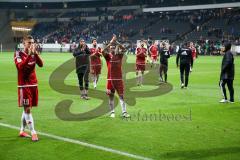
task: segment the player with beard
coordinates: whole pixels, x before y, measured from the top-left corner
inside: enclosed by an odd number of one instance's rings
[[[101,63],[101,59],[100,57],[102,56],[101,52],[101,48],[97,46],[97,40],[95,39],[93,39],[92,42],[93,47],[91,48],[90,49],[90,54],[91,52],[90,58],[91,62],[90,67],[91,65],[91,72],[93,79],[93,85],[95,89],[96,89],[99,78],[99,76],[101,73],[101,69],[102,65]]]
[[[146,64],[147,50],[144,46],[145,45],[144,41],[140,41],[140,48],[139,46],[136,50],[136,74],[137,82],[137,86],[141,86],[143,82],[143,77],[145,69]]]
[[[88,47],[83,39],[80,39],[80,41],[78,47],[74,50],[73,55],[76,59],[75,61],[76,65],[76,71],[78,78],[80,91],[81,93],[81,98],[87,100],[89,99],[88,95],[89,81],[89,76],[90,68],[89,61],[90,51]],[[84,86],[83,84],[84,82]]]
[[[122,74],[122,61],[124,54],[126,50],[125,47],[118,42],[117,39],[116,35],[114,35],[109,44],[104,48],[102,53],[106,61],[107,65],[108,72],[107,75],[107,90],[106,92],[109,97],[110,115],[110,117],[114,118],[115,117],[114,104],[114,97],[115,91],[116,91],[119,97],[120,103],[122,110],[122,117],[125,118],[129,118],[130,116],[127,112],[126,108],[126,104],[124,100],[124,84]]]

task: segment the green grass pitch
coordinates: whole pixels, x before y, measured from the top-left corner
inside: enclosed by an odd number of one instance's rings
[[[199,56],[194,65],[194,69],[190,76],[190,83],[188,89],[181,90],[179,82],[179,71],[176,67],[175,62],[175,56],[171,57],[169,61],[168,81],[173,85],[173,90],[166,94],[154,97],[137,98],[135,106],[128,106],[128,112],[133,115],[141,112],[140,120],[136,118],[131,121],[122,120],[120,117],[121,112],[119,103],[116,110],[117,116],[115,119],[110,119],[107,114],[97,118],[87,121],[64,121],[57,118],[55,111],[55,107],[58,102],[63,99],[72,99],[73,101],[70,111],[74,113],[80,113],[88,111],[94,108],[102,102],[94,97],[89,101],[80,100],[79,95],[70,95],[58,93],[50,88],[49,83],[49,77],[54,70],[60,65],[71,58],[71,54],[65,53],[42,53],[42,57],[44,61],[44,68],[37,68],[37,74],[39,82],[39,107],[33,109],[36,130],[47,133],[106,147],[153,159],[165,159],[176,160],[180,159],[219,160],[233,159],[238,160],[240,156],[240,75],[239,71],[240,65],[240,57],[235,57],[236,77],[234,82],[235,92],[235,104],[219,104],[218,102],[221,98],[221,94],[218,85],[221,62],[222,57]],[[0,160],[6,160],[55,159],[64,160],[87,159],[93,160],[112,159],[131,159],[130,157],[124,156],[58,140],[39,135],[40,141],[36,143],[31,142],[30,139],[23,139],[18,137],[18,131],[16,130],[0,126]],[[8,52],[0,54],[0,123],[8,124],[16,126],[20,126],[20,120],[22,109],[17,107],[17,77],[15,65],[13,61],[13,53]],[[191,116],[191,119],[173,120],[169,119],[157,120],[144,119],[144,114],[152,114],[160,112],[166,115],[180,115]],[[106,68],[105,61],[102,61],[104,65],[97,90],[105,91],[106,77]],[[77,77],[73,70],[64,82],[67,84],[77,85]],[[140,90],[144,92],[155,88],[157,86],[143,86]],[[134,63],[136,58],[130,54],[128,57],[128,63]],[[134,78],[134,72],[129,72],[126,77]],[[156,83],[158,79],[158,75],[156,71]],[[101,95],[107,98],[105,94]],[[136,89],[135,85],[132,89]]]

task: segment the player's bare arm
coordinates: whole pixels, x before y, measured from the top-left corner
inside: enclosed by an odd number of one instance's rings
[[[103,55],[109,54],[107,52],[111,45],[113,45],[113,44],[116,40],[116,35],[113,35],[113,36],[111,40],[107,45],[107,46],[104,47],[102,51],[102,55],[105,56]]]
[[[109,48],[111,44],[110,42],[107,46],[106,45],[102,51],[102,55],[105,56],[107,53],[108,55],[107,51]]]

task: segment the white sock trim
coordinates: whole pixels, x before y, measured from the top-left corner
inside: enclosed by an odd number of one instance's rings
[[[109,100],[109,102],[110,112],[113,113],[114,111],[114,100]]]
[[[36,134],[36,132],[34,128],[34,121],[31,113],[29,114],[25,113],[25,119],[30,131],[31,131],[31,134]]]
[[[25,112],[23,111],[21,118],[21,123],[20,132],[23,132],[25,129],[27,125],[26,123],[25,116]]]
[[[122,108],[122,113],[126,112],[126,104],[123,99],[120,99],[120,104]]]

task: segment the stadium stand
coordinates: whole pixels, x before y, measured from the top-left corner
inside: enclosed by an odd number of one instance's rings
[[[78,3],[68,2],[64,9],[63,4],[54,3],[55,5],[44,3],[35,4],[29,3],[26,7],[19,3],[14,4],[14,6],[11,10],[8,19],[3,16],[0,26],[1,28],[1,24],[8,23],[12,20],[24,21],[35,20],[38,22],[32,29],[31,33],[38,41],[46,43],[70,43],[78,41],[80,37],[83,38],[90,43],[92,37],[97,38],[100,42],[108,40],[113,34],[117,34],[122,40],[129,40],[133,42],[140,39],[146,39],[150,37],[153,39],[166,39],[177,44],[179,44],[185,41],[204,41],[208,40],[212,41],[228,39],[234,41],[239,41],[239,9],[235,8],[196,10],[164,11],[166,12],[144,12],[142,8],[157,7],[164,7],[179,6],[197,4],[208,4],[223,3],[227,2],[226,0],[202,1],[173,1],[169,2],[164,0],[153,1],[153,0],[148,1],[144,0],[136,1],[137,0],[126,1],[112,0],[105,3],[97,1]],[[2,37],[3,40],[4,34],[12,35],[15,42],[19,42],[19,38],[11,33],[11,26],[2,25],[1,31]],[[12,7],[13,4],[4,2],[5,7]],[[14,7],[19,8],[23,7],[28,9],[27,13],[24,9],[14,9]],[[91,8],[90,4],[94,4],[95,8]],[[223,17],[220,15],[226,15]]]

